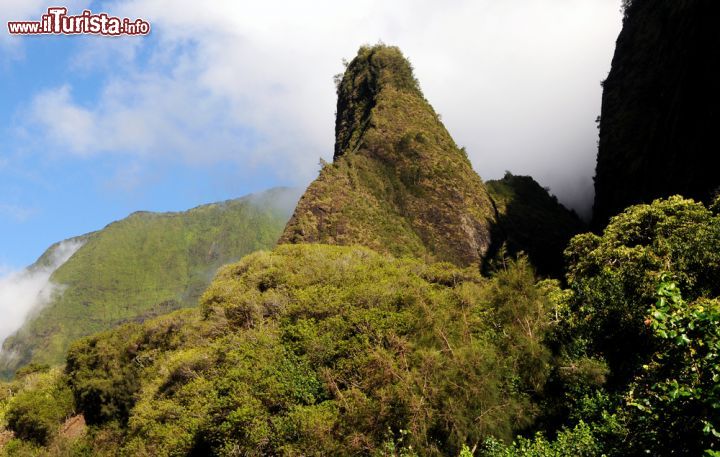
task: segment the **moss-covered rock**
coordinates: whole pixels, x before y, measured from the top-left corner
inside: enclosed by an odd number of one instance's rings
[[[463,151],[457,146],[420,90],[409,63],[397,48],[380,45],[361,48],[356,58],[350,62],[338,86],[338,95],[334,162],[325,166],[301,199],[280,243],[320,243],[346,245],[363,245],[381,252],[447,261],[462,265],[482,262],[489,248],[495,213],[487,190]]]

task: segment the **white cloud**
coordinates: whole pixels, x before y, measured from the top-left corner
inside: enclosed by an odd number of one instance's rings
[[[332,157],[335,99],[332,75],[342,70],[341,58],[352,58],[360,44],[381,41],[400,46],[413,63],[423,89],[460,145],[466,146],[477,171],[485,178],[500,177],[505,169],[535,176],[542,184],[550,186],[564,200],[579,205],[577,196],[592,191],[597,134],[594,121],[600,110],[600,80],[606,76],[621,23],[618,2],[603,0],[460,0],[448,2],[363,0],[351,3],[331,1],[201,2],[166,0],[120,0],[105,5],[113,15],[148,18],[158,44],[144,64],[137,63],[138,40],[93,40],[73,64],[82,67],[103,66],[116,57],[130,70],[109,78],[100,97],[93,105],[80,105],[65,86],[37,96],[35,118],[57,140],[79,155],[112,151],[165,160],[179,159],[193,163],[231,160],[244,164],[249,173],[259,169],[276,171],[296,185],[314,177],[318,156]],[[66,116],[43,114],[48,105]]]
[[[38,311],[49,302],[54,295],[62,292],[62,287],[50,281],[52,273],[64,263],[83,245],[79,242],[63,242],[54,249],[47,265],[19,271],[11,271],[4,267],[0,267],[0,312],[2,316],[0,320],[0,342],[2,342],[21,327],[30,313]]]
[[[74,104],[71,99],[70,87],[66,85],[54,90],[48,90],[37,95],[33,101],[32,112],[35,119],[47,127],[47,132],[51,141],[58,141],[69,145],[72,150],[80,154],[88,154],[96,150],[96,145],[93,141],[96,130],[95,118],[91,112]]]

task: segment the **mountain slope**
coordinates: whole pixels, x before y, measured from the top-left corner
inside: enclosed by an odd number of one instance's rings
[[[347,245],[360,244],[381,252],[447,261],[462,265],[481,262],[489,249],[495,214],[488,192],[463,151],[457,146],[420,90],[409,63],[396,47],[379,46],[361,48],[357,56],[348,66],[338,87],[335,152],[333,164],[326,164],[301,199],[281,239],[280,243],[321,243]]]
[[[463,444],[479,442],[490,435],[511,439],[514,430],[529,423],[533,418],[532,393],[547,374],[546,351],[539,347],[546,328],[541,324],[557,288],[551,281],[537,284],[527,263],[512,264],[495,279],[483,278],[474,267],[463,269],[447,263],[428,264],[415,259],[398,259],[359,247],[316,245],[281,245],[271,252],[257,252],[221,269],[197,308],[177,311],[139,324],[129,324],[76,342],[69,351],[65,378],[73,392],[75,412],[82,413],[93,431],[86,436],[84,455],[151,455],[155,456],[202,455],[392,455],[415,455],[410,448],[428,456],[457,455]],[[11,400],[9,415],[33,418],[48,407],[40,401],[22,410]],[[39,398],[45,391],[34,391]]]
[[[504,245],[510,255],[514,255],[521,251],[525,252],[534,266],[540,274],[561,278],[564,272],[563,252],[572,237],[586,230],[586,226],[573,211],[568,210],[554,197],[530,176],[517,176],[507,173],[503,179],[487,181],[486,184],[498,212],[498,222],[491,253]]]
[[[85,243],[78,251],[52,274],[51,281],[60,286],[62,292],[55,295],[49,304],[30,318],[16,334],[6,340],[3,346],[3,371],[10,373],[29,361],[52,364],[61,362],[70,343],[76,339],[114,326],[125,321],[140,320],[181,307],[194,306],[219,267],[254,251],[272,247],[280,235],[290,213],[291,203],[297,199],[297,191],[288,189],[274,189],[261,194],[220,203],[201,206],[186,212],[172,213],[137,212],[98,231],[73,240]],[[50,248],[35,264],[42,265],[51,255],[57,245]]]
[[[604,85],[595,186],[594,225],[599,229],[613,216],[631,204],[648,203],[657,198],[678,194],[708,202],[720,184],[720,156],[717,143],[717,126],[720,122],[720,95],[718,75],[720,71],[720,3],[714,0],[633,0],[627,10],[623,28],[618,40],[611,71]]]

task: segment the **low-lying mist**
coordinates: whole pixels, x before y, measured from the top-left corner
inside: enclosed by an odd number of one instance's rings
[[[55,294],[62,293],[63,286],[53,283],[50,279],[54,271],[67,261],[82,245],[82,241],[64,241],[53,248],[48,261],[41,265],[37,265],[20,270],[7,272],[0,277],[0,313],[2,317],[0,321],[0,338],[2,342],[20,328],[30,314],[38,311],[50,301]]]

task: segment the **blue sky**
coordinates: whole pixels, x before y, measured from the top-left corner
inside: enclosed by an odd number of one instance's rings
[[[138,158],[118,150],[95,156],[83,157],[68,151],[68,146],[47,135],[47,129],[32,120],[32,104],[38,94],[61,87],[71,87],[74,103],[92,108],[108,79],[145,70],[148,57],[158,45],[158,33],[145,37],[126,38],[137,42],[138,51],[129,70],[127,61],[109,59],[99,67],[77,65],[77,58],[98,40],[120,41],[103,37],[11,37],[4,45],[0,78],[0,123],[3,140],[0,152],[0,266],[18,267],[32,263],[50,244],[68,237],[98,229],[137,210],[169,211],[186,209],[204,203],[232,198],[277,185],[298,184],[295,179],[279,179],[271,169],[258,168],[249,173],[235,160],[206,163]],[[245,130],[243,141],[252,141],[253,131]],[[90,3],[88,8],[98,8],[97,3]]]
[[[240,163],[186,163],[181,161],[140,159],[116,151],[92,157],[84,157],[64,151],[66,145],[54,144],[55,139],[46,137],[42,127],[28,120],[34,95],[60,87],[71,86],[74,99],[79,105],[90,106],[98,98],[108,74],[118,75],[126,71],[119,60],[116,65],[111,62],[102,68],[78,71],[70,63],[87,41],[107,38],[81,37],[30,37],[21,39],[22,55],[5,57],[0,76],[0,122],[3,140],[0,155],[0,264],[20,266],[33,262],[48,245],[65,238],[97,229],[136,210],[168,211],[185,209],[203,203],[231,198],[286,182],[275,177],[271,170],[260,169],[251,174],[243,173]],[[151,48],[156,45],[155,35],[147,38],[132,38],[143,42],[141,46]]]
[[[458,142],[467,147],[475,168],[483,178],[499,178],[505,170],[534,176],[567,203],[582,210],[591,195],[596,136],[594,120],[600,110],[600,82],[607,73],[620,24],[619,2],[604,0],[476,0],[441,2],[401,0],[394,2],[361,0],[348,7],[342,2],[323,1],[254,3],[218,0],[210,3],[165,0],[69,1],[70,13],[80,13],[84,7],[121,16],[146,18],[154,27],[149,37],[40,36],[11,38],[4,27],[7,20],[38,19],[49,4],[35,0],[3,0],[0,11],[3,28],[0,48],[0,274],[32,263],[51,243],[100,228],[137,210],[170,211],[240,196],[279,185],[303,186],[316,176],[319,158],[331,160],[335,98],[332,76],[342,70],[342,58],[351,58],[360,44],[382,41],[400,46],[413,63],[423,89]]]

